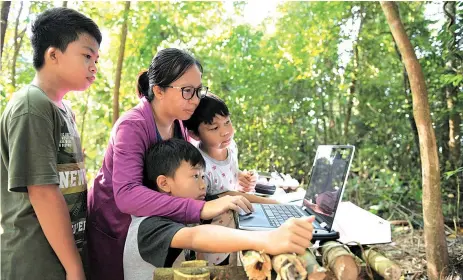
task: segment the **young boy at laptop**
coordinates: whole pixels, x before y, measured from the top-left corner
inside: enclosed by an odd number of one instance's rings
[[[183,249],[220,253],[248,250],[264,251],[269,254],[293,253],[302,254],[309,245],[312,236],[314,216],[288,220],[279,228],[272,231],[254,232],[249,232],[213,225],[201,225],[189,227],[162,217],[133,217],[128,232],[124,250],[124,276],[126,280],[139,279],[152,279],[154,268],[159,267],[170,267]],[[204,179],[204,172],[206,163],[200,152],[191,144],[183,140],[173,138],[156,144],[147,152],[145,160],[145,181],[148,187],[174,196],[201,200],[206,198],[206,185]],[[224,207],[224,212],[230,209],[239,210],[239,204]]]
[[[234,129],[230,117],[229,109],[223,100],[213,94],[209,94],[203,98],[190,119],[184,122],[192,138],[199,142],[198,148],[206,162],[206,170],[205,174],[206,178],[208,195],[242,195],[252,203],[273,204],[278,203],[274,200],[257,196],[243,192],[254,188],[256,179],[255,176],[246,171],[240,171],[238,167],[238,151],[236,143],[233,139],[234,133]],[[212,220],[212,224],[216,224],[232,228],[236,228],[232,213],[228,212]],[[228,264],[227,261],[228,254],[207,254],[198,256],[207,260],[212,264]]]

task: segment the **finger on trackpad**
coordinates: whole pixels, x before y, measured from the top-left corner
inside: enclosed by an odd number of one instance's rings
[[[240,208],[239,213],[238,211],[239,216],[243,217],[252,215],[252,212],[250,212],[246,213],[243,209]]]

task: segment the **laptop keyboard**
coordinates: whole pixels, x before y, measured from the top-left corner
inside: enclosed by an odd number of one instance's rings
[[[302,216],[299,212],[296,206],[290,205],[281,205],[263,204],[262,207],[269,220],[270,224],[275,227],[279,227],[282,224],[288,219],[292,217],[296,217],[297,218]]]

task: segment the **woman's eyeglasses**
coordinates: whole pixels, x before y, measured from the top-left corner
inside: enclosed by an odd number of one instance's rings
[[[201,99],[206,96],[206,95],[208,91],[208,87],[200,87],[196,88],[189,86],[185,87],[165,86],[167,88],[173,88],[180,89],[182,93],[182,97],[186,100],[189,100],[193,98],[195,94],[196,94],[199,99]]]

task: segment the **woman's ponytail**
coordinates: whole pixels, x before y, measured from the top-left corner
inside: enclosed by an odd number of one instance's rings
[[[146,71],[144,71],[139,74],[137,85],[138,94],[140,98],[145,97],[150,101],[150,96],[152,96],[149,92],[150,90],[148,72]]]

